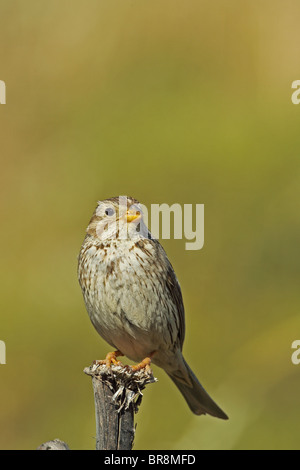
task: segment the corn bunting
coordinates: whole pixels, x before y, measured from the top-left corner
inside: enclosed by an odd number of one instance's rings
[[[86,307],[93,325],[102,338],[116,350],[106,356],[106,364],[117,363],[116,357],[124,355],[139,364],[131,368],[135,371],[149,366],[151,361],[166,372],[181,392],[193,413],[198,415],[207,414],[223,419],[229,419],[226,415],[210,397],[199,382],[185,360],[182,353],[185,331],[184,308],[180,286],[173,269],[164,250],[158,240],[152,237],[144,221],[142,208],[138,201],[130,197],[123,196],[109,199],[99,202],[87,228],[86,235],[78,258],[78,276]]]

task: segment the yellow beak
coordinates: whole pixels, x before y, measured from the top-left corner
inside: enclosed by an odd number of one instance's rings
[[[129,223],[141,217],[141,213],[138,211],[134,211],[128,210],[126,213],[127,222]]]

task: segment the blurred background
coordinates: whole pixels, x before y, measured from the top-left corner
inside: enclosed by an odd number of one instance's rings
[[[77,278],[77,256],[96,201],[118,195],[132,195],[148,207],[153,203],[205,204],[205,245],[201,251],[185,251],[185,240],[163,240],[163,244],[181,282],[186,311],[185,357],[210,394],[231,418],[228,422],[193,415],[168,377],[154,365],[158,383],[147,387],[137,421],[135,449],[299,449],[300,409],[300,366],[291,364],[292,342],[300,337],[299,258],[300,107],[291,103],[291,83],[299,78],[299,26],[300,6],[298,1],[151,0],[70,1],[2,0],[0,6],[0,79],[6,81],[6,106],[0,106],[1,282],[0,309],[0,339],[7,344],[7,365],[0,365],[0,449],[33,449],[43,442],[58,437],[67,442],[72,449],[93,449],[95,445],[94,403],[90,378],[83,374],[83,368],[106,354],[110,348],[95,332],[86,313]]]

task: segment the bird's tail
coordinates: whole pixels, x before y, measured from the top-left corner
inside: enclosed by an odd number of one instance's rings
[[[198,415],[207,414],[227,421],[228,417],[211,398],[202,386],[184,359],[182,357],[183,361],[180,369],[171,372],[167,372],[169,376],[178,388],[184,397],[192,412]]]

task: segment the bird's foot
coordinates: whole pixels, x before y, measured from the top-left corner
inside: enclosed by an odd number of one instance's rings
[[[123,354],[121,351],[117,350],[117,351],[110,352],[106,355],[105,360],[97,360],[93,361],[93,364],[99,365],[103,365],[104,363],[109,369],[111,366],[111,364],[113,364],[117,366],[121,366],[124,367],[124,366],[121,361],[118,361],[117,358],[119,356],[123,356]]]
[[[151,372],[151,366],[150,368],[151,361],[151,357],[146,357],[146,358],[142,360],[139,364],[132,366],[131,367],[131,371],[134,372],[139,371],[143,369],[148,372]]]
[[[93,364],[98,365],[106,365],[107,369],[111,367],[111,364],[122,367],[131,373],[134,373],[144,369],[147,373],[152,373],[152,370],[150,366],[152,358],[154,352],[150,354],[139,363],[135,365],[131,366],[132,365],[125,365],[120,361],[116,360],[118,356],[123,356],[122,352],[118,350],[114,351],[107,354],[105,360],[97,360],[93,361]]]

